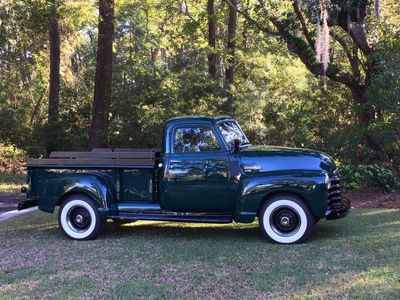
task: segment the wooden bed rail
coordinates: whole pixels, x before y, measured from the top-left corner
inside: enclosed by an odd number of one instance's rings
[[[42,166],[46,165],[57,166],[75,166],[79,165],[100,166],[117,166],[124,165],[147,166],[154,166],[161,155],[156,149],[137,149],[117,148],[115,149],[93,149],[95,150],[90,152],[70,151],[57,151],[51,152],[48,158],[34,159],[29,159],[27,162],[27,166]]]

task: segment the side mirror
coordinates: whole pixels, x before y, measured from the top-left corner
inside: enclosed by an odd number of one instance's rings
[[[234,139],[233,150],[234,153],[238,153],[240,152],[240,148],[241,142],[239,139]]]

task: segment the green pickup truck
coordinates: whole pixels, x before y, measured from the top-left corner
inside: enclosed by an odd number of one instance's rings
[[[30,186],[21,190],[27,194],[28,200],[19,203],[19,210],[38,205],[40,210],[51,213],[59,206],[58,220],[61,231],[69,238],[79,240],[95,239],[108,218],[118,223],[131,222],[137,220],[160,220],[194,222],[225,223],[235,222],[252,223],[257,216],[262,235],[272,242],[285,244],[300,243],[306,240],[316,223],[322,218],[333,220],[346,216],[350,208],[350,201],[341,196],[338,170],[333,160],[326,154],[312,150],[266,146],[252,146],[233,117],[182,117],[169,120],[165,125],[161,151],[150,149],[94,149],[90,152],[52,152],[48,158],[27,160],[27,182]]]

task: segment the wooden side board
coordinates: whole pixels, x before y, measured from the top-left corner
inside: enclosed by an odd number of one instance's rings
[[[91,152],[160,152],[160,149],[148,148],[93,148]]]
[[[100,158],[109,159],[153,159],[157,156],[155,152],[73,152],[55,151],[50,153],[50,158],[72,158],[70,159],[79,158],[90,158],[102,159]]]
[[[79,158],[73,159],[63,158],[65,159],[59,158],[44,158],[42,159],[29,159],[27,162],[27,166],[75,166],[79,165],[90,166],[118,166],[123,165],[146,166],[155,166],[155,159],[100,159],[92,158],[94,159],[86,158]]]
[[[68,151],[55,151],[50,153],[49,158],[33,159],[29,159],[27,162],[27,166],[77,166],[81,165],[86,166],[120,166],[124,165],[145,166],[154,166],[161,153],[154,150],[156,149],[129,149],[125,148],[115,149],[106,149],[94,149],[95,151],[90,152]]]

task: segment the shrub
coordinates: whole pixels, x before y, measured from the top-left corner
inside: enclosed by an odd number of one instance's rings
[[[380,165],[376,164],[372,164],[368,165],[364,164],[358,165],[345,165],[340,168],[341,172],[342,182],[342,186],[346,189],[351,189],[355,190],[362,189],[370,189],[379,190],[388,193],[394,192],[395,190],[399,188],[399,183],[394,173],[389,169]]]
[[[7,146],[3,144],[0,143],[0,173],[20,173],[24,172],[24,165],[26,158],[26,152],[13,146]]]

